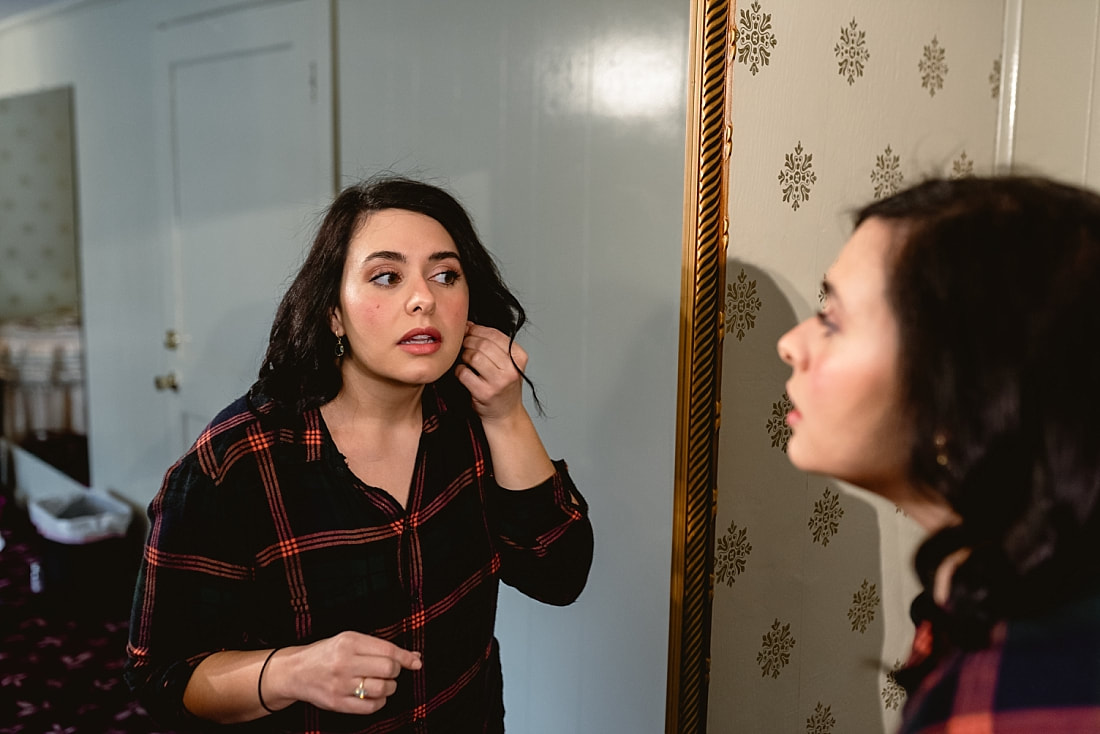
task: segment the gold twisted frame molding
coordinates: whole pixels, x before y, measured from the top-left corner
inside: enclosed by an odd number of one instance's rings
[[[735,51],[734,0],[692,0],[691,85],[688,114],[677,421],[667,700],[666,705],[666,734],[706,734],[710,653],[717,453],[720,416],[721,359],[724,330],[723,298],[728,238],[728,168],[732,130],[729,121],[729,78]]]

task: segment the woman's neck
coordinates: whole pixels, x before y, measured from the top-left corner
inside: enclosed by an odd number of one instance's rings
[[[898,505],[916,522],[932,535],[944,529],[961,523],[961,518],[943,496],[928,488],[909,485],[899,498]],[[943,559],[935,572],[933,580],[932,596],[937,605],[946,608],[950,596],[951,582],[955,571],[970,555],[970,548],[960,548]]]
[[[857,483],[857,485],[896,504],[909,517],[922,527],[931,535],[948,526],[959,524],[961,519],[943,496],[930,488],[915,484],[902,474],[876,483]]]
[[[362,426],[393,426],[405,423],[419,425],[422,420],[421,403],[424,389],[423,385],[399,386],[372,384],[367,385],[357,381],[345,379],[341,389],[333,399],[321,408],[327,423],[341,425],[356,424]]]
[[[925,495],[905,498],[898,502],[899,507],[930,534],[936,533],[943,528],[958,524],[961,520],[946,501],[938,502],[932,501]]]

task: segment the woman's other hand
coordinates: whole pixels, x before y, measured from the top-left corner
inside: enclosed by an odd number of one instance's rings
[[[184,693],[184,705],[194,715],[219,723],[237,723],[256,719],[301,700],[323,709],[344,713],[369,714],[381,709],[397,687],[396,680],[402,669],[419,670],[422,666],[420,653],[403,649],[385,640],[360,633],[347,631],[308,645],[287,647],[274,651],[222,651],[210,655],[196,667]]]
[[[306,646],[288,649],[276,676],[267,681],[272,672],[270,664],[264,680],[264,699],[270,708],[279,708],[296,700],[303,700],[330,711],[358,714],[374,713],[384,706],[388,697],[396,691],[396,679],[403,669],[418,670],[422,665],[420,653],[407,650],[385,640],[360,633],[348,631]]]

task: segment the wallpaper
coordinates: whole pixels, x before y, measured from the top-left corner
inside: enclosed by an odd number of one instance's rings
[[[65,88],[0,99],[0,321],[62,311],[75,312],[79,306],[74,201],[72,114],[71,89]]]
[[[999,90],[1003,2],[841,0],[741,0],[733,13],[739,37],[732,73],[732,151],[730,163],[730,235],[727,277],[708,732],[893,732],[905,695],[891,675],[907,658],[913,630],[907,610],[919,588],[911,570],[913,551],[924,532],[894,505],[826,477],[807,475],[791,467],[786,457],[788,399],[783,385],[790,372],[775,353],[778,336],[819,308],[822,278],[849,234],[852,210],[929,175],[964,176],[991,172]]]

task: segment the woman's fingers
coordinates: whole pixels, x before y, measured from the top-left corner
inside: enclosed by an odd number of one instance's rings
[[[358,635],[361,639],[355,653],[362,659],[363,664],[375,668],[362,673],[384,677],[396,677],[402,668],[413,670],[419,669],[422,665],[421,653],[405,649],[385,640],[367,635]]]
[[[467,327],[467,334],[463,342],[462,361],[487,379],[494,381],[501,379],[511,381],[520,379],[519,370],[524,369],[528,359],[528,355],[519,344],[513,342],[503,333],[495,329],[473,325]]]
[[[353,695],[359,696],[357,694],[361,687],[365,698],[387,698],[395,692],[397,687],[396,681],[390,678],[379,678],[361,677],[358,681],[356,686],[353,690]]]
[[[406,650],[390,644],[386,648],[372,651],[364,655],[359,655],[352,665],[361,672],[350,691],[353,701],[347,710],[351,712],[363,712],[364,706],[369,713],[379,710],[397,689],[396,679],[403,669],[416,670],[423,666],[419,653]],[[379,642],[385,642],[374,638],[370,639]]]
[[[496,329],[468,322],[464,344],[464,348],[476,347],[495,357],[494,359],[500,366],[511,365],[513,359],[521,370],[525,367],[528,356],[524,349],[507,335]]]
[[[512,342],[508,336],[496,329],[468,323],[460,363],[455,371],[457,378],[470,392],[475,409],[483,421],[498,420],[513,416],[522,410],[522,371],[527,363],[528,355],[519,345]]]
[[[306,687],[316,690],[313,696],[307,695],[302,698],[330,710],[349,713],[372,713],[380,709],[397,689],[397,679],[403,669],[417,670],[422,667],[421,653],[408,650],[382,639],[356,632],[345,632],[315,644],[311,651],[312,662],[301,671]]]

